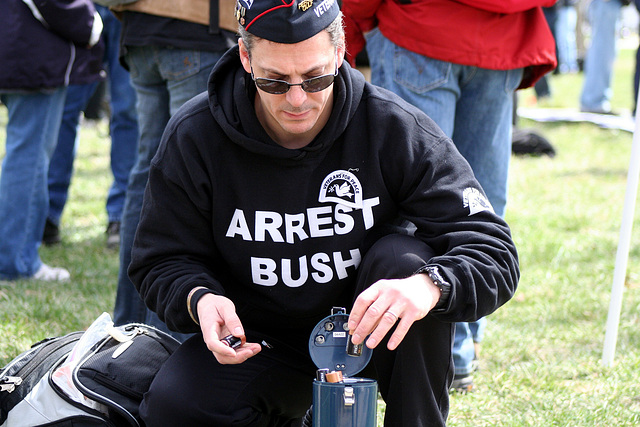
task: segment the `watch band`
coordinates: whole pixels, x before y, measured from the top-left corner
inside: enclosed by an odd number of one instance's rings
[[[451,284],[444,279],[440,273],[437,266],[428,266],[423,269],[423,272],[427,274],[433,282],[440,290],[441,295],[433,310],[443,309],[446,305],[449,299],[451,291]]]

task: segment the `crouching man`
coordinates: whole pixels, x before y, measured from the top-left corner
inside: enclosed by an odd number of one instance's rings
[[[494,213],[469,166],[451,142],[426,115],[386,90],[371,85],[344,61],[345,50],[342,18],[337,1],[239,0],[236,9],[241,37],[237,46],[226,53],[211,74],[207,91],[189,101],[170,121],[152,165],[129,272],[144,301],[173,330],[195,334],[175,352],[157,376],[140,409],[147,426],[297,426],[311,404],[315,369],[307,348],[312,328],[336,306],[347,307],[353,341],[374,349],[372,361],[361,376],[377,379],[386,407],[385,426],[444,426],[448,413],[448,390],[453,374],[451,353],[453,322],[474,320],[494,311],[513,296],[519,276],[517,254],[507,224]],[[220,340],[229,333],[243,340],[235,350]],[[414,224],[411,234],[397,224]]]

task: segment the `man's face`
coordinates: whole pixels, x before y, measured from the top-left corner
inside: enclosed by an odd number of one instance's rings
[[[293,86],[284,94],[270,94],[258,88],[255,105],[257,115],[262,125],[270,136],[281,145],[287,148],[299,148],[309,144],[325,125],[331,113],[333,98],[333,84],[319,92],[307,93],[299,86]],[[240,39],[240,55],[243,66],[248,74],[253,69],[254,77],[281,80],[291,83],[298,83],[311,78],[334,73],[337,60],[339,68],[342,64],[344,53],[343,48],[337,51],[330,41],[329,34],[324,30],[312,37],[296,44],[283,44],[260,39],[254,44],[250,61],[244,45]]]

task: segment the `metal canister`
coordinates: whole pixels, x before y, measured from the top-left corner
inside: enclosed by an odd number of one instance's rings
[[[354,345],[348,333],[348,316],[344,309],[334,308],[332,314],[318,323],[311,334],[309,341],[310,354],[318,369],[313,385],[313,427],[375,427],[377,422],[377,401],[378,389],[377,382],[372,379],[353,377],[367,365],[371,358],[372,350],[362,345]]]
[[[378,391],[377,382],[373,379],[349,377],[338,383],[323,382],[315,380],[313,384],[313,427],[376,427],[377,419],[377,397]]]

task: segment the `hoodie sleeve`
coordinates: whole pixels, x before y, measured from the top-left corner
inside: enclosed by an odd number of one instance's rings
[[[449,139],[443,139],[434,148],[428,160],[424,162],[424,175],[415,180],[415,186],[408,189],[401,204],[404,216],[417,226],[416,236],[425,241],[441,255],[432,258],[427,264],[436,266],[451,285],[451,294],[446,307],[434,314],[448,321],[474,321],[491,313],[508,301],[514,294],[519,278],[518,256],[508,225],[493,210],[481,187],[475,178],[468,164]],[[428,209],[429,215],[422,214]]]
[[[437,266],[439,272],[451,285],[451,293],[447,305],[431,314],[445,321],[472,321],[489,314],[509,300],[515,292],[519,278],[519,268],[517,251],[506,222],[495,214],[467,161],[463,158],[454,145],[428,117],[399,100],[409,114],[392,117],[387,126],[378,124],[378,129],[394,140],[393,149],[381,156],[381,166],[386,184],[394,196],[399,207],[399,215],[414,224],[417,228],[415,235],[429,245],[438,254],[424,265]],[[397,106],[387,106],[388,111],[398,110]],[[404,141],[403,149],[399,148],[400,141]]]
[[[82,47],[90,47],[95,45],[99,40],[103,27],[102,21],[92,2],[88,0],[75,0],[71,1],[53,0],[22,0],[29,8],[36,19],[42,23],[42,25],[64,38]]]

